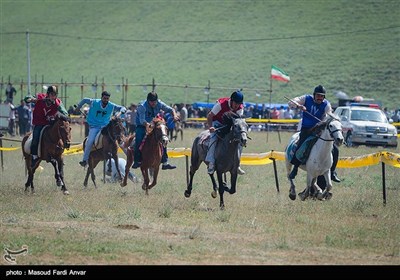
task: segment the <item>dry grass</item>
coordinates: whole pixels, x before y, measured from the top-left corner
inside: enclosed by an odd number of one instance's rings
[[[280,187],[280,193],[276,189],[272,165],[262,166],[244,166],[247,174],[238,178],[238,192],[233,195],[225,194],[226,211],[219,210],[219,200],[211,198],[211,185],[204,165],[196,174],[192,196],[186,199],[183,194],[186,187],[185,158],[170,159],[179,168],[168,171],[161,171],[159,182],[146,197],[139,184],[130,183],[123,189],[117,184],[104,184],[100,182],[102,168],[97,168],[99,188],[95,190],[91,182],[86,190],[83,186],[84,173],[78,162],[82,155],[65,156],[66,183],[72,195],[65,197],[55,185],[51,165],[43,162],[44,170],[35,177],[37,193],[33,195],[23,193],[25,179],[20,151],[5,153],[5,169],[1,175],[0,202],[0,239],[3,247],[17,250],[25,244],[29,247],[29,255],[16,257],[18,264],[200,264],[249,264],[253,265],[318,264],[357,264],[400,265],[400,192],[397,181],[398,169],[386,167],[387,203],[385,207],[382,202],[381,166],[375,166],[353,169],[339,169],[338,173],[345,181],[334,185],[333,198],[328,201],[291,201],[288,197],[288,183],[285,178],[284,163],[277,162]],[[266,133],[253,132],[250,144],[243,152],[263,152],[271,150],[282,151],[290,133],[281,133],[282,143],[278,141],[277,134],[271,133],[266,143]],[[356,150],[342,147],[341,156],[357,155],[370,153],[383,149],[361,147]],[[186,130],[184,142],[172,142],[170,147],[189,147],[199,130]],[[300,191],[305,181],[305,172],[300,172],[296,180]],[[79,138],[79,129],[74,128],[76,142]]]

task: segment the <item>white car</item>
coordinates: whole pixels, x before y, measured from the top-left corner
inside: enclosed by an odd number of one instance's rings
[[[382,146],[390,146],[397,147],[398,144],[397,131],[396,127],[389,122],[381,109],[364,106],[355,106],[341,106],[336,108],[335,113],[341,120],[343,127],[343,133],[345,140],[347,146],[355,146],[359,144]]]

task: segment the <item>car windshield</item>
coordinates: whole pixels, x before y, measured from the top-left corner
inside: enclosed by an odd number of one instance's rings
[[[356,121],[358,120],[363,121],[382,122],[387,123],[387,119],[384,114],[378,111],[354,110],[352,110],[351,115],[351,120]]]

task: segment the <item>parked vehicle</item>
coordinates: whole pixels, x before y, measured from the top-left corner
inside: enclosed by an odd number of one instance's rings
[[[360,106],[360,104],[353,104],[349,106],[340,106],[336,108],[335,113],[341,120],[343,127],[343,133],[345,137],[346,145],[350,147],[362,144],[366,145],[387,146],[397,147],[398,143],[397,132],[397,128],[391,124],[393,121],[389,122],[383,111],[377,108],[379,106],[370,105],[364,106]]]

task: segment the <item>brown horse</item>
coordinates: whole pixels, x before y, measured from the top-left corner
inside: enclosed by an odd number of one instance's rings
[[[118,162],[118,148],[124,134],[125,130],[122,120],[119,116],[113,116],[107,126],[104,127],[96,138],[89,156],[87,172],[84,181],[84,186],[87,187],[89,175],[90,175],[96,189],[97,188],[94,171],[99,162],[113,158],[114,162]],[[117,171],[120,178],[122,178],[118,165],[116,165]],[[83,145],[83,149],[85,149],[86,142],[87,138],[85,138]],[[111,170],[111,166],[109,166],[109,170]]]
[[[156,185],[163,152],[163,147],[166,147],[169,141],[167,128],[164,119],[156,117],[152,121],[146,132],[146,135],[143,141],[142,148],[141,152],[143,156],[141,166],[141,170],[143,177],[143,183],[142,188],[148,196],[148,190]],[[123,181],[121,184],[122,188],[127,185],[127,181],[129,170],[132,165],[134,159],[133,156],[133,151],[128,149],[127,154],[127,162],[125,170],[125,175]],[[134,140],[134,136],[130,135],[125,143],[125,148]],[[153,179],[150,185],[150,178],[149,171]]]
[[[43,128],[41,138],[39,144],[39,154],[38,152],[39,159],[33,168],[31,167],[32,157],[30,150],[30,145],[32,138],[32,134],[30,133],[24,136],[22,143],[22,150],[28,172],[28,178],[25,184],[25,191],[27,191],[29,186],[31,187],[31,192],[35,193],[33,182],[35,170],[36,170],[42,160],[49,162],[53,165],[55,172],[55,177],[57,186],[60,186],[64,194],[68,195],[69,193],[65,185],[63,170],[64,163],[63,162],[63,155],[64,149],[69,149],[71,141],[71,134],[70,119],[64,115],[58,114],[50,121],[50,125]]]

